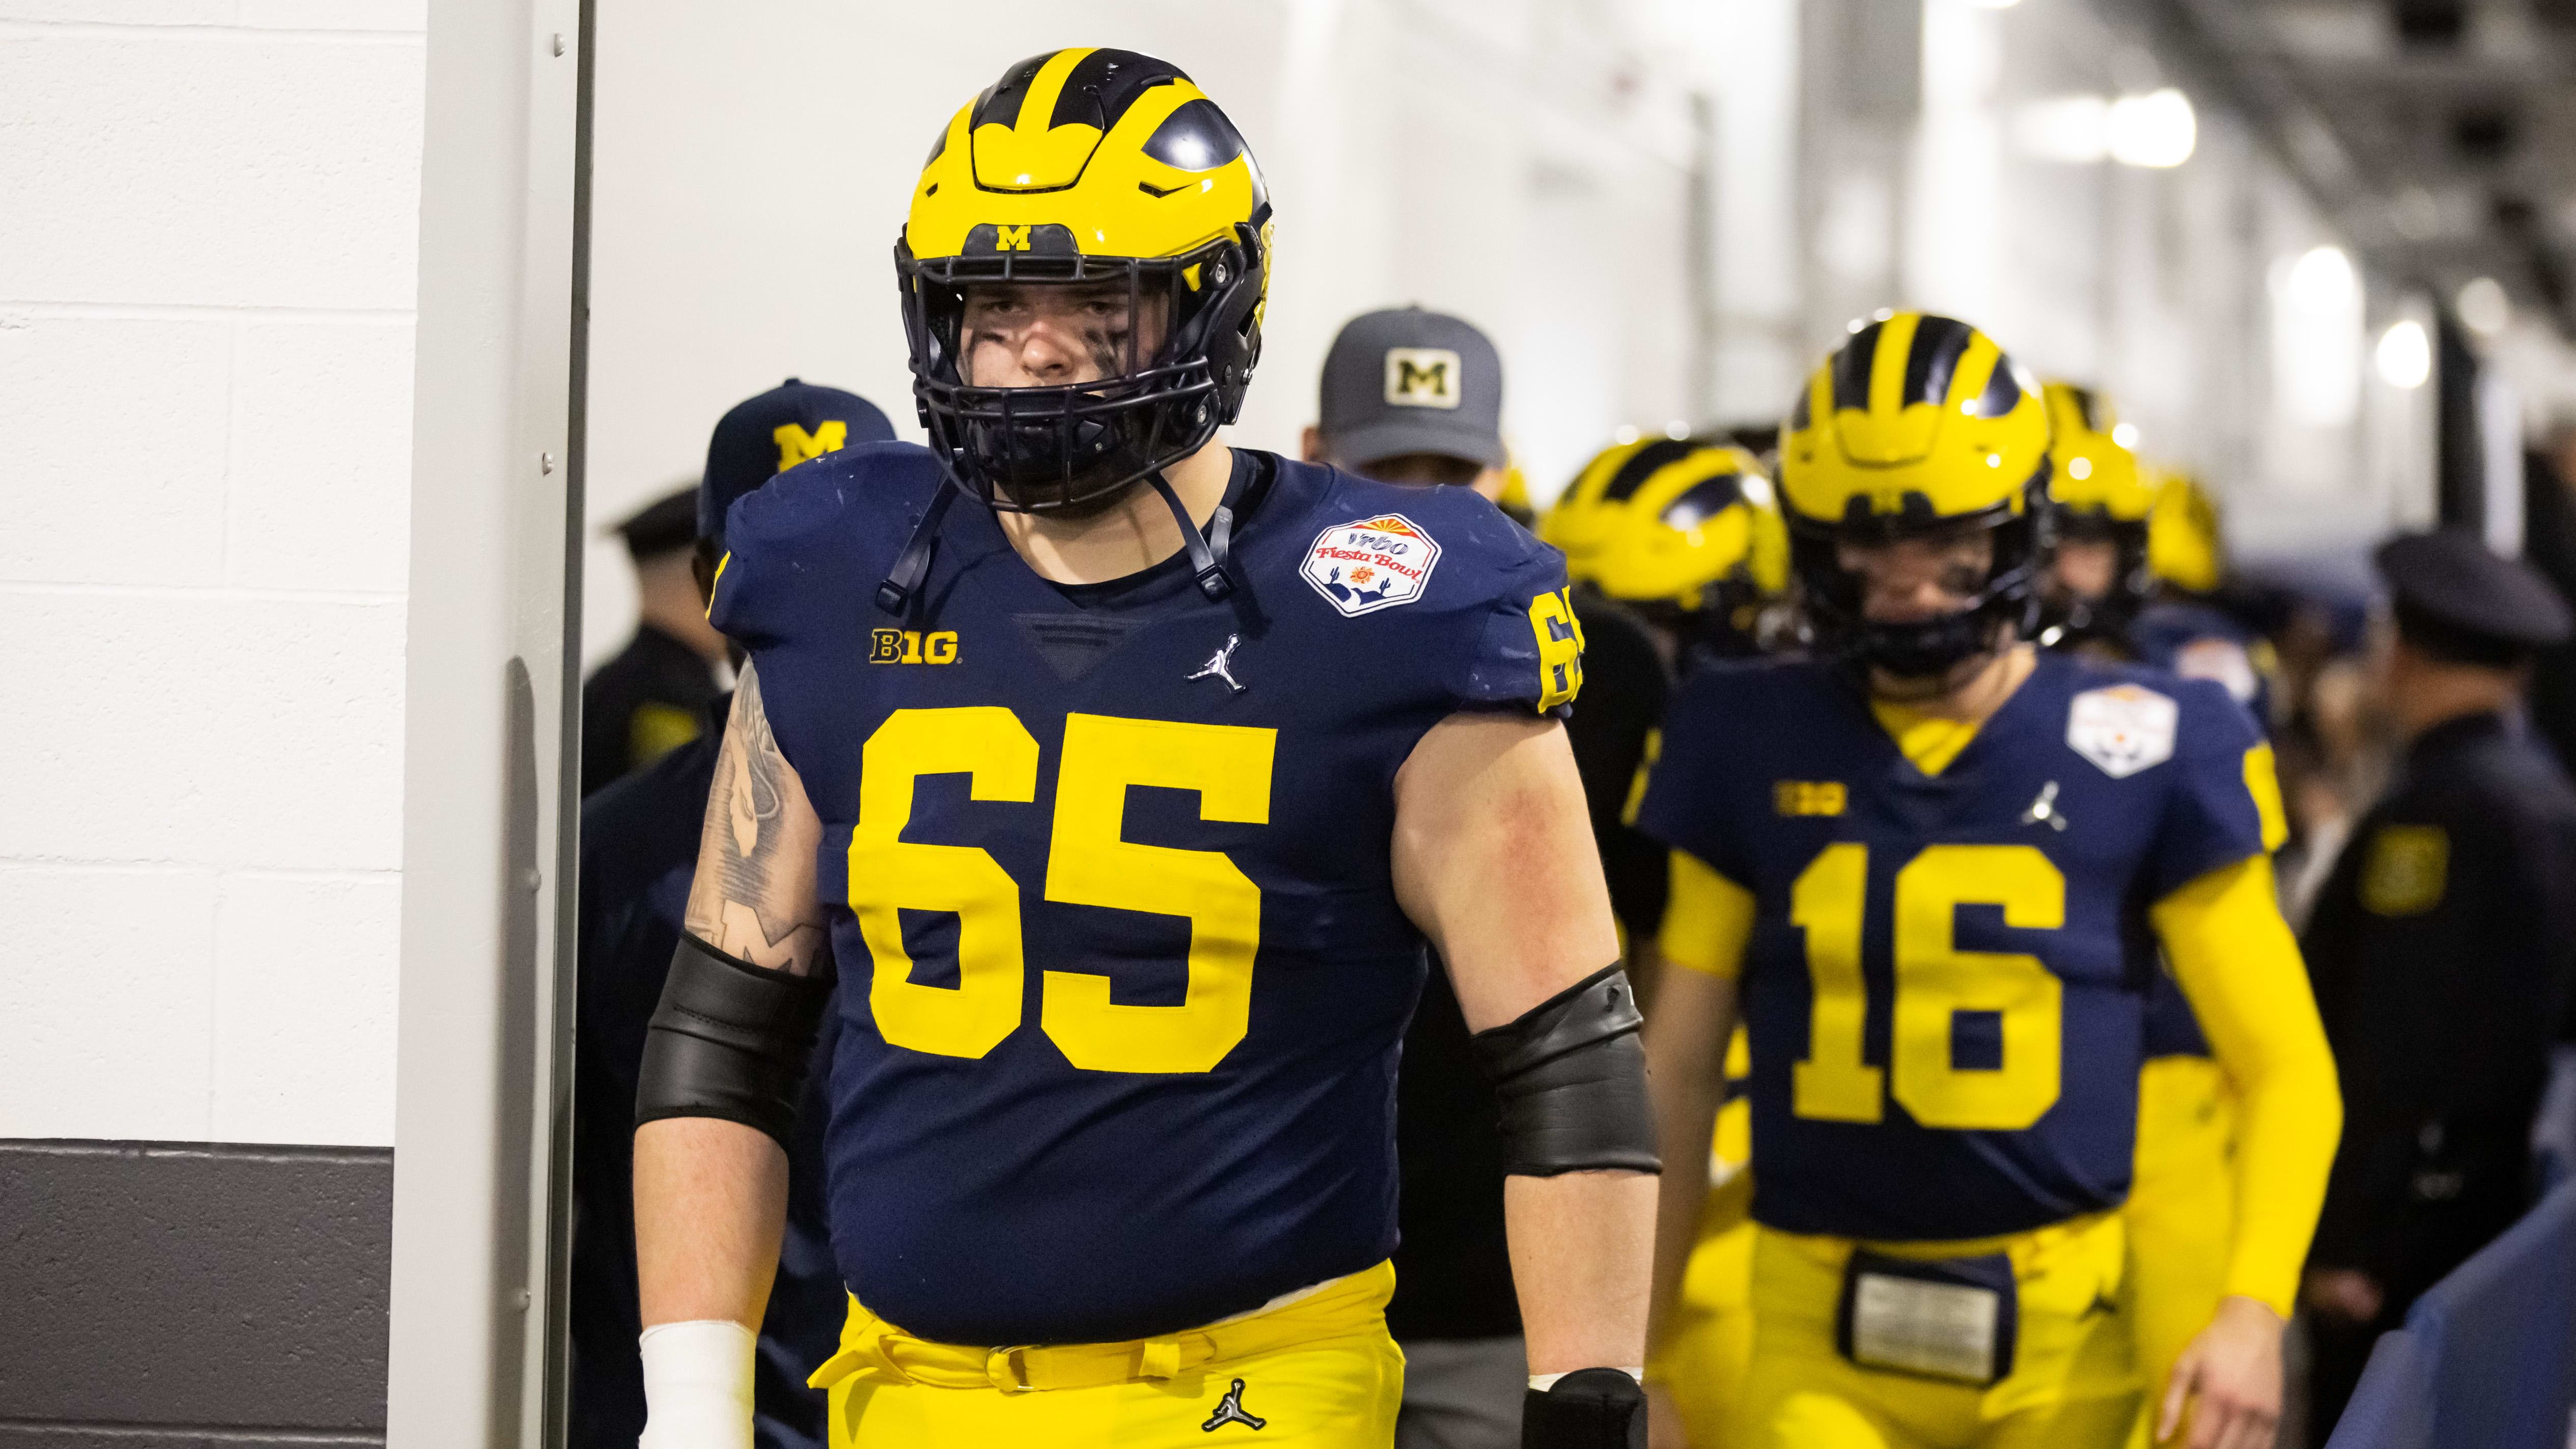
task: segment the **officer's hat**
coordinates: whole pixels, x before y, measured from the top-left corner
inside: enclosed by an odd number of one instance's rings
[[[2401,635],[2430,654],[2463,663],[2510,664],[2531,651],[2565,642],[2576,622],[2555,588],[2527,565],[2495,555],[2473,532],[2448,528],[2395,538],[2377,550],[2376,563],[2391,592]]]
[[[610,529],[621,537],[633,559],[639,562],[692,547],[696,537],[697,486],[684,483],[679,489],[655,500]]]
[[[791,376],[781,385],[737,404],[719,420],[711,437],[695,512],[698,536],[720,541],[727,511],[735,500],[759,487],[771,477],[809,459],[860,442],[892,440],[896,435],[884,412],[860,396],[837,388],[806,384]]]

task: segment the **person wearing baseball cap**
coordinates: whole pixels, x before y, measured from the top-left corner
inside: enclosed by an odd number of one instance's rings
[[[724,514],[735,500],[791,466],[855,442],[890,439],[895,435],[884,413],[853,393],[790,379],[726,412],[712,434],[701,479],[653,502],[616,526],[636,569],[640,618],[633,640],[592,674],[584,684],[582,791],[584,796],[702,734],[705,708],[720,693],[715,670],[727,659],[728,643],[705,619],[706,601],[721,548]]]
[[[2396,538],[2376,554],[2396,626],[2383,663],[2387,706],[2406,745],[2394,787],[2355,825],[2302,941],[2347,1104],[2345,1127],[2308,1264],[2304,1295],[2312,1327],[2310,1442],[2321,1445],[2354,1389],[2379,1333],[2401,1324],[2415,1298],[2512,1223],[2524,1207],[2530,1129],[2576,983],[2576,785],[2526,722],[2522,705],[2535,654],[2570,638],[2571,610],[2550,584],[2525,564],[2496,555],[2472,532],[2450,529]]]
[[[731,693],[718,693],[711,677],[681,743],[584,799],[581,816],[574,1162],[576,1215],[570,1295],[572,1354],[569,1442],[576,1449],[633,1449],[645,1421],[632,1181],[636,1085],[647,1031],[676,947]],[[793,466],[848,445],[895,436],[885,414],[857,395],[792,379],[729,410],[714,429],[698,486],[651,505],[622,528],[640,564],[675,577],[679,601],[649,602],[639,638],[675,620],[703,627],[730,505]],[[826,1401],[803,1378],[836,1347],[847,1301],[828,1243],[822,1169],[823,1073],[809,1078],[789,1163],[789,1207],[778,1272],[760,1335],[754,1381],[756,1444],[762,1449],[824,1449]],[[818,1049],[827,1052],[838,1023],[827,1017]]]
[[[855,393],[790,377],[779,386],[739,403],[720,418],[711,436],[695,508],[698,584],[711,595],[714,570],[722,555],[726,514],[737,500],[800,463],[856,443],[895,440],[896,434],[885,413]],[[705,598],[698,603],[702,619]]]
[[[1443,969],[1430,973],[1404,1043],[1398,1082],[1399,1244],[1394,1255],[1397,1286],[1385,1316],[1408,1360],[1395,1440],[1398,1449],[1518,1449],[1527,1362],[1503,1216],[1504,1145],[1459,1004]],[[1328,352],[1321,381],[1319,420],[1304,431],[1304,458],[1392,484],[1468,487],[1499,503],[1511,474],[1502,429],[1503,371],[1498,349],[1479,328],[1454,316],[1409,306],[1361,314],[1342,327]],[[1598,837],[1623,829],[1618,816],[1668,687],[1655,649],[1642,624],[1595,593],[1574,602],[1583,642],[1581,694],[1566,728]],[[1660,902],[1663,870],[1659,854],[1650,863],[1654,898]],[[1612,881],[1614,905],[1638,894]],[[1640,924],[1622,919],[1633,940]]]
[[[1304,458],[1388,482],[1471,486],[1491,500],[1501,494],[1509,456],[1501,434],[1503,380],[1500,354],[1483,331],[1460,318],[1415,307],[1368,312],[1346,323],[1334,340],[1324,365],[1318,421],[1304,431]]]

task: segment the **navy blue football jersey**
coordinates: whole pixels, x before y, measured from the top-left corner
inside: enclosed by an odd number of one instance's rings
[[[933,456],[909,444],[854,446],[796,468],[735,505],[711,617],[752,654],[767,718],[825,825],[819,877],[841,969],[828,1153],[833,1237],[844,1278],[860,1302],[915,1335],[964,1344],[1109,1341],[1179,1331],[1380,1262],[1394,1247],[1393,1086],[1398,1044],[1424,975],[1424,941],[1395,902],[1390,861],[1395,774],[1426,730],[1460,709],[1563,710],[1580,682],[1579,644],[1559,557],[1468,489],[1399,487],[1238,450],[1233,597],[1212,604],[1196,589],[1184,555],[1111,584],[1060,586],[1031,571],[985,508],[961,504],[945,514],[917,618],[888,617],[873,596],[941,482]]]
[[[2217,681],[2252,715],[2258,730],[2269,717],[2271,678],[2262,661],[2269,657],[2259,636],[2227,613],[2197,601],[2165,601],[2148,606],[2130,630],[2131,645],[2140,661],[2181,676]],[[2166,976],[2150,996],[2145,1027],[2147,1056],[2210,1055],[2206,1039],[2178,987]]]
[[[2271,657],[2260,635],[2220,609],[2195,601],[2157,601],[2143,610],[2128,630],[2131,650],[2141,662],[2183,677],[2215,680],[2260,721],[2269,719],[2271,679],[2265,662]]]
[[[2041,653],[2033,673],[1940,775],[1926,775],[1904,756],[1846,675],[1814,662],[1773,661],[1701,671],[1674,701],[1638,825],[1753,893],[1758,915],[1741,967],[1741,997],[1751,1044],[1756,1219],[1779,1230],[1894,1241],[1962,1239],[2019,1231],[2120,1204],[2130,1181],[2144,999],[2156,960],[2146,909],[2180,885],[2262,850],[2260,814],[2248,781],[2258,743],[2247,716],[2216,685]]]

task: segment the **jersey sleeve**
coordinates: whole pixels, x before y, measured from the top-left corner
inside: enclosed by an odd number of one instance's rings
[[[1467,607],[1463,639],[1447,685],[1458,706],[1469,709],[1528,709],[1553,718],[1566,718],[1583,682],[1583,635],[1569,596],[1563,556],[1551,546],[1539,542],[1497,513],[1488,527],[1477,531],[1499,539],[1484,587],[1485,598]]]
[[[2151,899],[2159,899],[2209,872],[2276,849],[2287,833],[2270,746],[2255,729],[2248,713],[2217,683],[2199,680],[2173,680],[2178,710],[2172,773],[2152,866]]]
[[[1738,753],[1728,742],[1729,725],[1744,713],[1743,701],[1726,699],[1729,671],[1712,666],[1695,672],[1674,695],[1635,815],[1636,829],[1697,861],[1739,886],[1750,886],[1755,878],[1749,851],[1735,828],[1724,790],[1726,771]]]
[[[1730,880],[1685,850],[1670,851],[1670,900],[1657,942],[1665,961],[1683,968],[1728,980],[1740,975],[1743,954],[1755,924],[1758,903],[1750,890]]]
[[[2225,1280],[2227,1292],[2256,1298],[2288,1317],[2325,1195],[2340,1132],[2342,1107],[2334,1063],[2295,940],[2281,916],[2268,861],[2258,853],[2188,883],[2153,906],[2150,920],[2181,985],[2239,1099],[2234,1171],[2237,1211]]]
[[[876,536],[897,531],[899,524],[862,514],[860,499],[923,495],[935,486],[936,466],[926,450],[906,443],[865,443],[802,463],[734,502],[727,515],[725,539],[728,550],[718,564],[708,616],[712,625],[756,656],[788,638],[802,620],[850,618],[858,590],[872,591],[880,575],[865,564],[901,545],[900,535],[887,542]]]

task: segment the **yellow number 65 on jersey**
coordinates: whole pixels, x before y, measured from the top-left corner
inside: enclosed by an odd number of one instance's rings
[[[1191,922],[1186,998],[1178,1007],[1113,1003],[1106,975],[1046,971],[1039,1025],[1073,1065],[1091,1070],[1162,1073],[1205,1072],[1217,1065],[1248,1030],[1253,962],[1259,945],[1260,889],[1222,852],[1147,846],[1122,839],[1123,806],[1131,784],[1196,791],[1202,820],[1267,824],[1276,733],[1272,730],[1078,714],[1067,716],[1045,887],[1047,900],[1184,917]],[[982,1057],[1022,1025],[1025,972],[1019,886],[987,850],[902,841],[920,775],[967,774],[977,801],[1033,802],[1040,747],[1010,709],[981,707],[896,710],[865,745],[859,815],[848,852],[851,905],[874,962],[869,1005],[887,1043],[942,1056]],[[952,912],[958,917],[958,986],[913,983],[900,918],[903,909]]]

